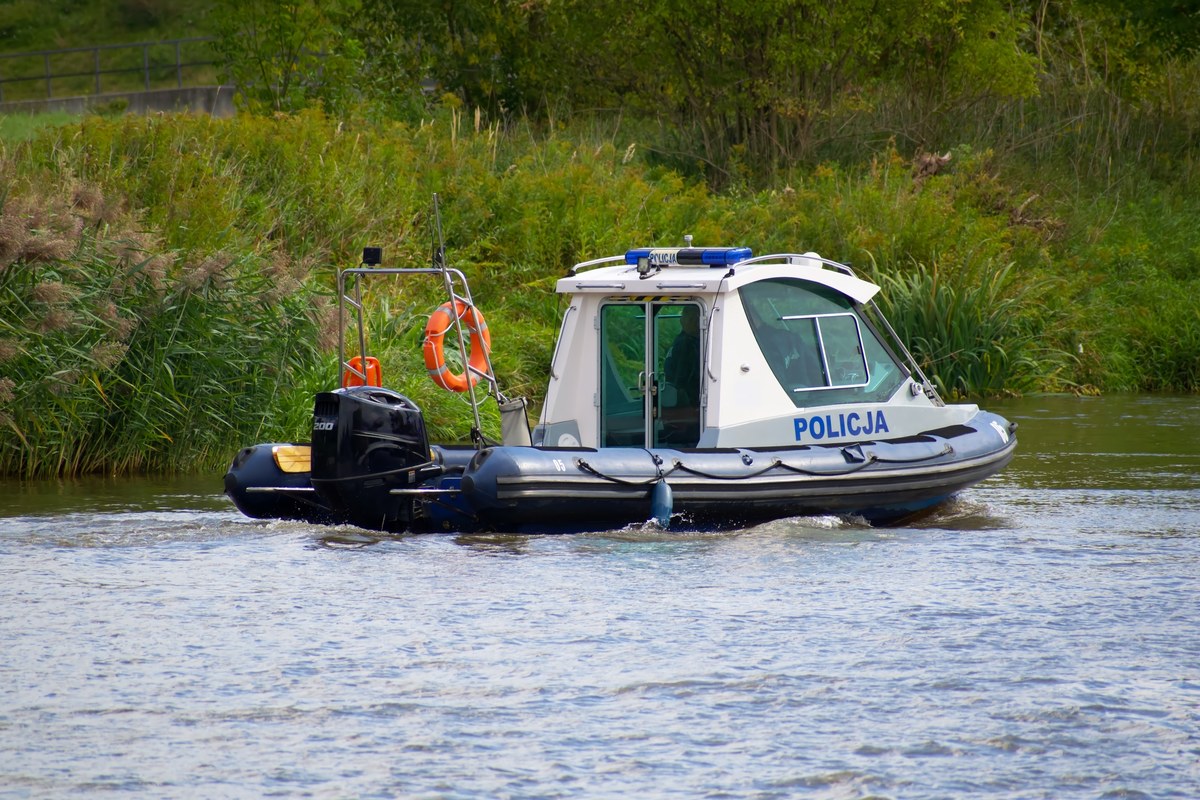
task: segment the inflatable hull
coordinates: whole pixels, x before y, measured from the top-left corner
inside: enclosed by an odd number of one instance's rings
[[[325,500],[306,473],[284,473],[272,454],[279,445],[264,444],[242,450],[225,479],[226,492],[244,514],[258,518],[298,519],[321,524],[352,524],[380,530],[431,531],[484,531],[546,533],[607,530],[663,517],[663,497],[670,498],[666,513],[671,527],[720,528],[778,518],[829,514],[862,518],[876,525],[895,524],[938,505],[960,491],[996,473],[1011,460],[1016,445],[1015,426],[998,416],[981,410],[967,423],[899,439],[838,445],[813,445],[774,449],[719,449],[563,448],[502,446],[482,448],[433,446],[420,482],[387,490],[388,509],[354,508]],[[397,501],[407,510],[401,516],[389,511]],[[665,481],[670,491],[655,490]]]

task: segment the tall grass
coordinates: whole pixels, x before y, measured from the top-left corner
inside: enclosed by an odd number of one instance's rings
[[[1065,388],[1070,361],[1067,353],[1046,344],[1046,330],[1060,321],[1060,315],[1040,302],[1054,287],[1047,281],[1021,283],[1013,263],[995,267],[986,264],[971,281],[950,282],[941,275],[937,266],[914,263],[906,271],[874,272],[872,278],[882,286],[883,310],[941,394],[956,398],[977,394],[995,395]]]
[[[561,307],[553,283],[576,261],[621,252],[629,246],[677,244],[685,233],[706,244],[749,244],[758,252],[810,250],[853,264],[883,285],[887,312],[947,393],[955,395],[1114,387],[1195,390],[1199,345],[1192,294],[1195,253],[1186,233],[1194,201],[1148,178],[1119,204],[1086,209],[1030,188],[1025,176],[990,151],[961,146],[941,173],[921,177],[893,147],[883,147],[858,168],[831,163],[790,172],[774,187],[718,193],[647,158],[646,130],[600,124],[550,127],[519,119],[502,124],[451,107],[418,124],[335,121],[316,113],[223,120],[171,115],[110,119],[91,117],[0,145],[0,461],[0,473],[29,475],[213,468],[245,442],[308,438],[312,392],[337,385],[336,326],[330,321],[336,268],[357,264],[362,245],[381,245],[388,266],[425,266],[431,253],[430,197],[439,191],[449,261],[465,271],[494,336],[493,363],[505,392],[540,402]],[[436,281],[409,281],[399,287],[371,286],[371,351],[383,361],[385,382],[417,401],[439,440],[465,436],[471,416],[461,397],[436,389],[424,372],[420,344],[425,318],[443,299]],[[1161,198],[1160,211],[1135,215],[1128,206],[1153,195]],[[1172,230],[1178,238],[1157,258],[1154,238]],[[490,405],[484,431],[495,436],[496,420]]]
[[[25,476],[156,470],[187,470],[224,457],[236,437],[274,430],[272,399],[280,382],[287,383],[294,368],[317,357],[317,332],[322,321],[302,283],[309,278],[280,252],[272,258],[221,251],[188,255],[169,249],[112,208],[110,199],[92,184],[57,187],[71,199],[11,193],[3,204],[0,286],[0,472]]]

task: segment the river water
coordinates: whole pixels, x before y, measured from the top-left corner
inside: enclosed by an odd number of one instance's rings
[[[987,404],[1021,423],[1019,453],[1010,468],[913,527],[874,529],[831,518],[787,520],[733,532],[679,535],[640,529],[567,537],[425,535],[377,539],[353,530],[245,520],[220,496],[219,478],[0,486],[0,797],[842,798],[1200,798],[1200,398],[1051,398]]]

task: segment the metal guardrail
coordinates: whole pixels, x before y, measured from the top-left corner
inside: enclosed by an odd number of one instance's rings
[[[132,84],[140,84],[141,89],[163,88],[162,83],[170,81],[173,72],[175,88],[184,88],[184,69],[213,66],[217,63],[206,44],[215,40],[211,37],[194,37],[158,41],[0,54],[0,102],[10,99],[30,99],[26,97],[5,98],[5,87],[10,85],[45,83],[45,99],[55,98],[55,81],[61,87],[67,85],[82,86],[81,78],[90,78],[96,95],[103,94],[103,76],[139,76],[118,87],[110,86],[110,91],[133,90]],[[198,49],[206,50],[211,56],[203,60],[194,60],[190,52]],[[42,67],[15,75],[22,67],[40,62]],[[88,94],[77,87],[56,96]],[[85,54],[91,54],[90,68],[81,67],[88,60]],[[123,51],[131,51],[133,58],[110,58],[127,55]],[[112,61],[123,61],[129,65],[113,66]],[[164,52],[173,53],[173,58],[160,56]],[[141,50],[139,63],[135,63],[137,50]],[[183,57],[186,49],[189,53],[187,60]]]

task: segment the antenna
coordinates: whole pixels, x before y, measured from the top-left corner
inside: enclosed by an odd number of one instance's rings
[[[445,249],[440,214],[439,197],[436,191],[433,195],[434,217],[434,226],[432,232],[434,239],[432,246],[433,250],[432,257],[432,266],[437,269],[444,271],[446,267],[445,258]]]

